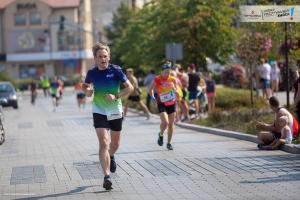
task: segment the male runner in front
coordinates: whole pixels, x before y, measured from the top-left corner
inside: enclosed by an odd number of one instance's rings
[[[110,57],[110,50],[108,46],[97,42],[92,48],[95,62],[95,67],[88,71],[83,88],[86,96],[91,97],[94,92],[93,105],[93,119],[100,146],[99,149],[99,158],[104,175],[103,187],[107,190],[112,189],[112,184],[110,176],[110,172],[115,172],[117,166],[115,160],[114,155],[118,148],[120,143],[120,134],[122,127],[123,114],[122,109],[122,103],[120,97],[130,94],[133,90],[133,87],[119,66],[115,65],[109,63]],[[121,84],[125,87],[120,91]],[[110,136],[112,138],[109,139],[109,128],[111,132]],[[91,87],[92,84],[93,90]]]

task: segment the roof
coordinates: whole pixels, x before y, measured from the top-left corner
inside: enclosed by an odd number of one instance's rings
[[[9,5],[11,3],[15,1],[16,0],[1,0],[0,3],[0,9],[2,9]]]
[[[55,8],[59,8],[74,7],[78,7],[80,4],[80,0],[39,0],[47,4],[51,7]]]
[[[41,0],[39,1],[43,2],[53,8],[63,8],[74,7],[78,7],[80,4],[80,0]],[[18,1],[16,0],[0,0],[0,9],[4,9],[5,8],[11,3]]]

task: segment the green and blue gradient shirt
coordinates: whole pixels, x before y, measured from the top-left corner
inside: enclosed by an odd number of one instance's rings
[[[85,81],[85,83],[92,84],[94,89],[93,108],[93,113],[98,113],[103,115],[107,115],[108,112],[112,110],[116,110],[117,108],[122,114],[122,103],[120,99],[114,101],[109,102],[111,101],[106,100],[105,95],[108,94],[115,94],[119,93],[121,84],[127,81],[127,77],[126,76],[123,72],[120,66],[109,64],[108,68],[104,70],[101,70],[96,66],[88,71]]]

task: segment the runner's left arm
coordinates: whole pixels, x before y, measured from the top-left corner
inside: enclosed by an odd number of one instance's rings
[[[174,91],[177,97],[179,97],[180,96],[177,89],[178,85],[176,80],[175,78],[173,82],[174,86]]]
[[[107,94],[106,96],[107,100],[114,101],[112,100],[116,100],[122,97],[131,94],[134,89],[132,85],[128,79],[123,83],[124,88],[118,93],[116,94]]]
[[[124,88],[118,93],[114,96],[118,98],[128,95],[133,92],[134,89],[132,85],[129,80],[125,80],[127,81],[123,83]]]

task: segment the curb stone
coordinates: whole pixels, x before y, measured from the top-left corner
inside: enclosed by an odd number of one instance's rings
[[[184,128],[211,134],[222,136],[229,137],[233,138],[247,141],[252,142],[257,144],[258,142],[257,137],[253,135],[243,133],[234,131],[230,131],[221,129],[207,127],[198,125],[183,123],[179,122],[181,123],[177,123],[176,125],[182,128]],[[300,154],[300,144],[298,148],[297,146],[293,144],[284,144],[280,149],[286,152],[294,154]]]
[[[175,124],[175,125],[179,127],[188,129],[202,132],[216,135],[233,138],[241,140],[243,140],[251,142],[258,144],[258,141],[256,136],[240,132],[225,130],[216,128],[212,128],[198,125],[191,124],[179,122]],[[297,145],[297,147],[293,144],[286,144],[280,147],[281,150],[289,153],[296,154],[300,154],[300,145]],[[144,112],[131,108],[129,108],[130,111],[142,115],[143,113]],[[151,114],[151,117],[158,117],[154,114]]]

